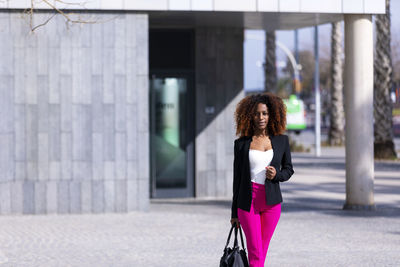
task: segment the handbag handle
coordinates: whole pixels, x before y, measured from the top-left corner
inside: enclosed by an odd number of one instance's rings
[[[229,233],[228,238],[226,242],[225,249],[228,247],[230,240],[232,232],[235,226],[233,224],[232,226]]]
[[[246,249],[244,243],[243,237],[242,230],[241,226],[239,224],[239,230],[240,236],[242,247],[245,251]],[[235,230],[235,238],[237,241],[237,227]],[[236,244],[237,246],[237,242],[236,240]]]
[[[229,233],[227,241],[225,246],[225,250],[228,247],[230,240],[233,229],[235,229],[235,234],[234,247],[238,246],[237,235],[237,231],[238,233],[237,227],[234,226],[236,225],[232,225],[232,226]],[[243,249],[246,250],[245,245],[244,247],[244,243],[243,236],[241,227],[239,224],[239,230],[241,242]]]

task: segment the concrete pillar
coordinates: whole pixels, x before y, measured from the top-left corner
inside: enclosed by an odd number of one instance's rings
[[[346,127],[345,132],[346,142],[346,202],[343,209],[357,209],[370,210],[375,209],[373,192],[374,170],[374,161],[373,144],[374,140],[373,129],[373,38],[372,19],[371,15],[345,15],[345,106],[345,111]]]

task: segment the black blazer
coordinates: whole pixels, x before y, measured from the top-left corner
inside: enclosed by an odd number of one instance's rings
[[[237,208],[250,211],[252,199],[252,190],[250,173],[249,152],[250,144],[252,140],[252,136],[245,136],[235,140],[234,145],[234,166],[233,189],[232,211],[231,218],[237,218]],[[291,156],[288,137],[287,135],[280,135],[272,136],[271,134],[270,138],[273,151],[273,158],[270,165],[275,167],[276,171],[276,176],[271,180],[266,179],[265,181],[266,201],[267,205],[273,205],[282,202],[282,197],[279,183],[286,181],[291,177],[294,172],[291,160]]]

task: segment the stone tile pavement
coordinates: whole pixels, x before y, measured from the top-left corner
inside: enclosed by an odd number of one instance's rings
[[[0,216],[0,266],[189,266],[217,266],[229,229],[230,199],[159,199],[152,201],[149,212],[133,212],[125,214],[113,214],[10,216]],[[344,159],[342,151],[323,149],[322,157],[316,158],[310,154],[293,153],[293,160],[296,173],[288,183],[281,184],[284,197],[283,211],[271,244],[267,259],[266,266],[400,266],[400,162],[375,162],[375,198],[378,210],[370,212],[341,210],[345,196]]]

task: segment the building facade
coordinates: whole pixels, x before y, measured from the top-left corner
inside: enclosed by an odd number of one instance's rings
[[[345,16],[369,16],[374,13],[384,13],[384,1],[349,1],[333,0],[325,2],[310,0],[242,1],[208,0],[153,0],[121,1],[92,1],[84,7],[74,5],[73,9],[83,15],[95,14],[97,23],[66,26],[64,17],[58,15],[31,34],[26,20],[21,15],[22,10],[30,6],[30,1],[6,1],[0,4],[0,152],[0,214],[96,213],[109,212],[125,212],[148,209],[150,198],[169,197],[231,197],[235,106],[243,96],[243,44],[244,28],[255,28],[272,30],[297,28],[341,20]],[[35,7],[40,11],[33,15],[34,21],[46,21],[53,11],[42,2]]]

